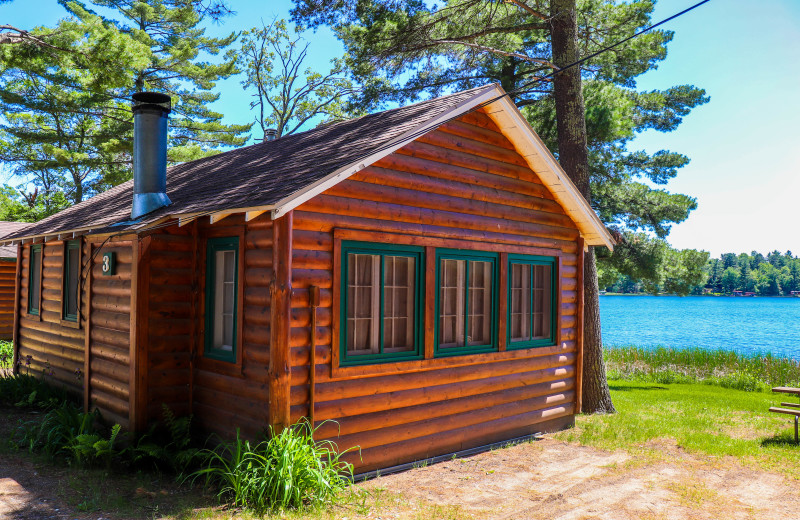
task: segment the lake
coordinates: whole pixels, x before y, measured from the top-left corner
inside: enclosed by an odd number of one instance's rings
[[[732,350],[746,354],[770,352],[774,355],[800,359],[800,298],[748,297],[605,296],[600,296],[600,305],[603,343],[608,346],[636,345],[645,347],[656,346],[683,348],[691,347]]]

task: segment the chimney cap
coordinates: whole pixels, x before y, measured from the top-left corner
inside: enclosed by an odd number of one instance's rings
[[[137,92],[132,95],[133,103],[132,110],[136,111],[143,108],[157,108],[162,110],[163,112],[168,113],[171,111],[171,97],[166,94],[158,92]]]
[[[265,132],[265,136],[264,140],[267,141],[272,141],[276,139],[277,139],[277,129],[271,128],[269,128],[264,131]]]

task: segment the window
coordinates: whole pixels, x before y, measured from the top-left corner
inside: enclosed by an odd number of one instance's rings
[[[489,253],[437,250],[436,266],[437,293],[436,353],[440,355],[451,355],[495,350],[497,346],[496,335],[496,299],[497,255]]]
[[[237,329],[239,237],[210,238],[207,243],[206,260],[205,317],[205,340],[204,355],[209,358],[230,362],[237,362]]]
[[[422,309],[421,300],[423,249],[418,247],[385,245],[355,242],[342,242],[341,310],[341,364],[348,364],[415,359],[421,358],[422,330]]]
[[[548,345],[552,345],[554,341],[555,319],[555,258],[510,255],[508,269],[508,348],[523,348]]]
[[[42,270],[41,266],[42,258],[42,245],[33,245],[30,250],[29,271],[28,300],[28,314],[40,315],[41,289],[41,280]]]
[[[73,321],[77,322],[78,317],[80,272],[81,268],[80,263],[80,240],[68,241],[65,248],[64,257],[63,288],[63,306],[62,311],[64,320]]]

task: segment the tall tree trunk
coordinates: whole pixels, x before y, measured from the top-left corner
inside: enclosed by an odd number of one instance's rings
[[[560,164],[587,200],[591,201],[590,182],[584,105],[579,67],[573,67],[555,75],[553,85],[556,113]],[[599,291],[594,249],[590,247],[585,256],[584,273],[583,406],[583,413],[610,413],[615,411],[611,400],[603,358],[599,309]],[[553,61],[559,68],[578,61],[576,5],[576,0],[551,0],[551,40]]]

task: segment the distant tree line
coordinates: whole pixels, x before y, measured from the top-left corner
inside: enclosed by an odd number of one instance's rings
[[[794,291],[800,291],[800,259],[788,251],[783,253],[776,250],[765,255],[758,252],[736,254],[726,253],[717,258],[709,258],[703,268],[703,281],[691,287],[690,294],[721,294],[730,295],[737,291],[744,293],[753,293],[760,296],[789,296]],[[609,292],[634,294],[638,293],[671,292],[654,290],[651,284],[622,274],[612,280],[606,279],[605,290]]]

